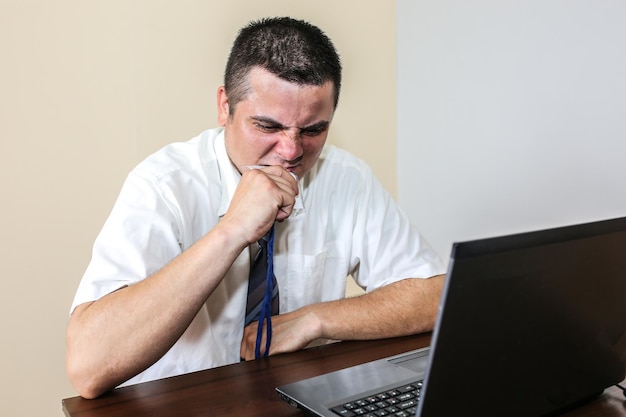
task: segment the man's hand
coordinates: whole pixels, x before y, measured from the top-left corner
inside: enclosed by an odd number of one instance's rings
[[[305,348],[309,343],[319,338],[321,333],[321,325],[312,310],[305,308],[289,313],[272,316],[272,339],[270,349],[270,354],[274,354],[294,351]],[[258,326],[259,322],[254,322],[245,327],[240,354],[241,358],[247,360],[251,360],[255,358],[255,349]],[[264,354],[265,348],[266,333],[264,328],[261,346],[261,354]]]
[[[229,208],[221,222],[239,230],[242,236],[244,236],[249,244],[258,241],[271,227],[275,221],[283,221],[291,215],[295,204],[295,198],[298,193],[298,184],[288,171],[279,166],[269,166],[244,172],[235,192]]]

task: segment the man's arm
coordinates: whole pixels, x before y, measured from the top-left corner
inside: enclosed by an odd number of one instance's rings
[[[145,280],[114,292],[96,301],[79,305],[71,315],[67,331],[67,374],[81,396],[88,398],[96,397],[143,371],[159,359],[176,341],[184,332],[208,297],[219,283],[243,247],[232,242],[220,228],[216,228],[161,270]],[[205,253],[220,253],[222,256],[208,257]]]
[[[444,280],[444,274],[425,279],[407,279],[393,283],[366,294],[341,300],[310,305],[290,313],[278,315],[272,318],[273,335],[270,350],[271,354],[293,351],[306,347],[310,342],[319,339],[348,340],[378,339],[413,334],[433,330]],[[240,354],[246,359],[253,359],[256,336],[256,324],[250,324],[245,330]]]
[[[68,376],[80,395],[86,398],[96,397],[143,371],[157,361],[182,335],[207,299],[219,284],[237,257],[249,243],[257,240],[277,221],[290,216],[298,186],[288,172],[278,167],[268,167],[262,171],[258,169],[244,174],[226,214],[216,227],[158,272],[134,285],[122,288],[96,301],[79,305],[71,315],[66,335],[66,364]]]

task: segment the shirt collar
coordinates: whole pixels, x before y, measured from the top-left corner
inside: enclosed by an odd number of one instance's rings
[[[228,155],[226,150],[224,129],[215,140],[215,149],[220,175],[222,194],[218,214],[221,218],[225,214],[228,209],[237,186],[241,178],[241,175],[233,164]]]

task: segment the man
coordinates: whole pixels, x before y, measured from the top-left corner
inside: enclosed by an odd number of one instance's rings
[[[210,130],[186,143],[171,144],[144,161],[129,174],[112,212],[95,243],[92,260],[77,291],[67,331],[67,368],[70,379],[82,397],[93,398],[123,383],[130,384],[255,358],[258,321],[244,327],[249,271],[257,242],[274,229],[273,269],[278,283],[280,314],[273,317],[269,354],[293,351],[323,339],[338,340],[384,338],[431,330],[442,285],[442,263],[362,162],[335,147],[324,146],[339,96],[342,66],[330,40],[315,26],[289,18],[273,18],[254,22],[241,30],[232,48],[225,71],[225,83],[217,91],[219,129]],[[350,273],[367,292],[362,296],[344,299],[346,278]]]

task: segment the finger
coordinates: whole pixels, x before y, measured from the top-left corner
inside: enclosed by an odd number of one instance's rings
[[[262,167],[262,171],[271,176],[272,176],[275,182],[283,184],[288,184],[295,193],[297,195],[299,192],[297,178],[298,177],[280,166],[268,166],[263,168]]]
[[[282,221],[291,215],[298,190],[297,184],[290,174],[280,166],[269,166],[267,167],[245,171],[242,175],[242,181],[240,185],[244,182],[248,185],[248,191],[241,195],[242,200],[248,198],[254,194],[254,191],[265,190],[260,194],[256,193],[256,199],[261,198],[266,200],[272,198],[275,212],[273,210],[271,221]]]
[[[254,359],[254,347],[256,331],[257,327],[256,322],[251,323],[251,324],[244,328],[244,333],[241,344],[240,349],[240,355],[245,361],[249,360]]]
[[[256,342],[256,338],[258,327],[258,322],[253,322],[244,329],[244,335],[240,348],[240,357],[247,361],[255,359]],[[265,353],[265,349],[266,337],[265,332],[263,332],[260,347],[260,353],[262,357]],[[270,347],[270,355],[272,351]]]
[[[263,168],[253,169],[255,170],[249,169],[242,174],[242,179],[261,174],[272,181],[277,187],[286,192],[295,196],[299,194],[299,188],[296,180],[293,175],[280,166],[268,166]],[[283,205],[288,205],[288,202]]]
[[[296,197],[299,191],[297,182],[289,172],[279,167],[268,167],[268,171],[265,172],[278,188],[279,196],[278,210],[276,214],[276,221],[283,221],[291,215],[294,209],[296,201]]]

